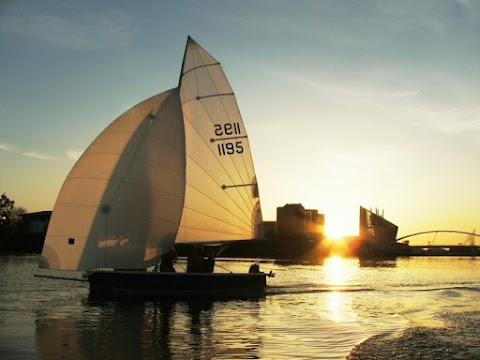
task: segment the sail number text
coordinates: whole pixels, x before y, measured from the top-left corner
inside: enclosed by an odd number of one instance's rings
[[[217,149],[218,155],[222,156],[227,155],[240,154],[244,152],[244,148],[241,140],[238,140],[240,136],[242,139],[243,137],[241,133],[240,123],[225,123],[223,124],[214,124],[214,130],[215,136],[219,137],[224,136],[234,136],[230,138],[222,138],[217,140],[225,140],[222,142],[217,143]],[[236,140],[234,141],[224,141],[226,140]]]

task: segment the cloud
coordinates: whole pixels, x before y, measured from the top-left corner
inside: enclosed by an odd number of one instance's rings
[[[439,133],[450,134],[480,133],[480,108],[478,104],[479,88],[468,79],[457,74],[439,74],[435,72],[411,75],[407,73],[393,69],[390,75],[385,75],[385,71],[374,70],[359,77],[351,76],[349,80],[345,75],[319,74],[315,77],[305,75],[301,73],[278,73],[277,77],[294,84],[294,88],[309,88],[321,97],[311,94],[312,98],[316,97],[322,99],[322,106],[336,106],[345,102],[349,109],[354,109],[366,119],[372,119],[383,114],[387,114],[385,121],[391,126],[394,119],[402,119],[401,124],[408,124],[424,129],[429,129]],[[342,109],[337,107],[336,112],[337,116],[341,113]]]
[[[418,107],[416,111],[424,122],[418,124],[420,127],[429,128],[441,133],[448,134],[480,133],[480,107],[464,108],[442,106],[430,107]]]
[[[12,151],[16,148],[12,145],[7,143],[4,143],[0,142],[0,149],[6,151]]]
[[[79,150],[70,149],[65,152],[65,153],[68,158],[77,161],[79,159],[83,152]]]
[[[82,51],[90,51],[108,48],[123,47],[128,46],[134,37],[134,33],[130,28],[128,19],[120,14],[103,14],[99,13],[94,16],[77,16],[69,19],[62,17],[43,14],[33,14],[15,17],[0,16],[0,20],[1,28],[6,31],[36,39],[64,48]]]
[[[367,85],[361,81],[353,82],[355,81],[347,82],[344,80],[339,81],[335,79],[324,78],[320,80],[302,75],[294,74],[281,74],[280,77],[290,82],[292,82],[302,86],[313,88],[323,93],[342,98],[366,99],[370,99],[378,101],[393,101],[414,98],[420,94],[420,90],[416,89],[400,89],[384,86],[379,86],[376,84]]]
[[[14,154],[19,154],[27,157],[36,159],[41,160],[56,160],[62,157],[47,154],[41,151],[29,149],[23,149],[18,146],[3,142],[0,142],[0,150],[7,151]],[[67,150],[67,157],[76,160],[73,156],[75,156],[75,150],[71,150],[73,155],[69,155]]]
[[[29,150],[27,151],[21,152],[22,155],[33,158],[42,160],[46,160],[55,159],[56,157],[48,155],[45,154],[38,151],[33,150]]]

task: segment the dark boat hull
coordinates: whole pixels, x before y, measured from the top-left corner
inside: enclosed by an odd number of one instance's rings
[[[211,299],[230,299],[257,298],[264,295],[266,284],[266,274],[262,273],[171,273],[136,271],[99,271],[91,271],[88,275],[90,287],[89,299],[94,300],[149,300],[202,298]]]

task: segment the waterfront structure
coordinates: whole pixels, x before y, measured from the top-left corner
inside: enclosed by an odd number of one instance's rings
[[[316,239],[320,239],[324,236],[325,222],[325,214],[318,214],[318,210],[310,209],[305,209],[305,231],[307,236],[312,237]]]
[[[282,207],[277,207],[277,215],[276,236],[280,239],[290,239],[294,238],[305,239],[318,240],[322,238],[324,234],[324,226],[325,218],[323,214],[319,214],[318,210],[306,209],[299,203],[297,204],[287,204]]]
[[[43,234],[43,237],[46,233],[52,211],[39,211],[41,212],[28,213],[22,215],[22,230],[27,233],[34,235]]]
[[[274,239],[276,234],[276,230],[277,222],[275,221],[264,221],[262,222],[263,232],[263,238],[266,240],[272,240]]]
[[[380,214],[379,210],[372,211],[360,206],[359,231],[359,245],[357,252],[359,256],[371,256],[391,254],[397,246],[396,238],[398,230],[398,226],[384,218],[383,212]]]

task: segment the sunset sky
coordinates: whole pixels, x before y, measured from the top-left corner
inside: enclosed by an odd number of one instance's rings
[[[107,125],[130,107],[147,98],[177,85],[186,38],[190,35],[220,62],[234,90],[249,136],[259,184],[264,220],[275,220],[277,206],[297,202],[326,214],[327,233],[332,235],[358,232],[359,206],[383,210],[386,218],[399,226],[399,236],[430,229],[480,230],[480,1],[459,0],[403,1],[283,1],[279,0],[209,1],[25,1],[1,0],[0,8],[0,190],[30,212],[52,209],[59,189],[76,159]]]

